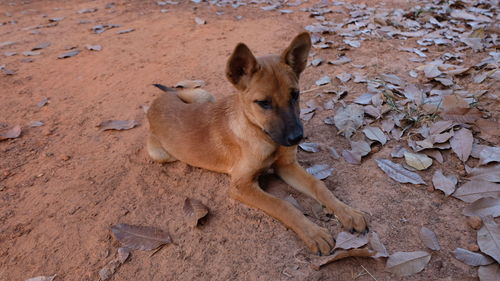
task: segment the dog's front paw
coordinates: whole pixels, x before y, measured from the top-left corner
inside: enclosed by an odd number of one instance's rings
[[[300,233],[298,233],[299,236],[313,253],[324,255],[329,255],[335,244],[334,240],[327,230],[309,221],[306,226],[301,229]]]
[[[342,224],[344,228],[352,232],[356,231],[362,233],[368,232],[368,228],[367,221],[364,214],[360,211],[346,205],[342,210],[335,212],[336,216]]]

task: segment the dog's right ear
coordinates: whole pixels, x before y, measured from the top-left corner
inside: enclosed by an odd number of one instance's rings
[[[248,47],[244,43],[239,43],[234,50],[226,65],[226,76],[231,83],[239,90],[245,90],[247,87],[251,77],[258,69],[258,64],[256,59]]]

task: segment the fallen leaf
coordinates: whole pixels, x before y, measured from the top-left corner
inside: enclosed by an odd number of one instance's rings
[[[41,54],[41,52],[39,51],[27,51],[23,52],[23,55],[26,56],[36,56]]]
[[[431,166],[432,164],[432,159],[427,156],[428,155],[417,153],[412,153],[407,151],[404,154],[405,161],[409,166],[414,168],[418,170],[424,170]]]
[[[474,266],[487,265],[493,263],[493,259],[490,258],[480,253],[472,252],[468,250],[460,248],[456,248],[454,252],[455,258],[463,262],[468,265]]]
[[[396,158],[402,158],[404,157],[404,153],[407,152],[407,149],[400,145],[399,145],[395,147],[391,153],[391,157]]]
[[[420,238],[424,245],[430,249],[435,251],[440,250],[439,240],[438,239],[436,235],[433,231],[426,227],[422,227],[420,231]]]
[[[405,83],[401,78],[396,75],[392,74],[382,74],[380,75],[383,81],[399,86],[404,86],[405,84]]]
[[[307,172],[312,175],[316,178],[320,180],[321,180],[325,179],[331,175],[334,169],[335,168],[331,168],[329,165],[325,164],[318,164],[316,165],[315,165],[306,169]]]
[[[350,46],[355,48],[359,48],[361,46],[361,42],[357,40],[346,40],[348,39],[342,41],[345,41],[343,42]]]
[[[21,126],[17,125],[13,127],[8,129],[1,129],[0,132],[0,141],[8,139],[12,139],[17,138],[20,136],[22,131]]]
[[[24,281],[53,281],[54,279],[57,275],[54,275],[50,276],[41,276],[30,278]]]
[[[492,216],[487,216],[482,218],[483,222],[483,226],[479,230],[477,233],[477,241],[480,248],[482,252],[488,255],[493,258],[500,264],[500,226],[496,224]]]
[[[331,83],[331,78],[328,76],[323,76],[314,83],[318,86],[325,85]]]
[[[41,98],[43,99],[37,103],[37,107],[41,107],[40,108],[48,104],[49,100],[48,98],[44,97],[45,98]]]
[[[311,61],[311,65],[316,67],[320,65],[322,65],[320,64],[324,61],[322,60],[324,59],[318,58],[316,59],[315,59]]]
[[[424,151],[424,153],[437,161],[442,164],[444,160],[442,155],[440,151],[435,149],[428,149]]]
[[[328,149],[330,152],[330,153],[334,159],[339,159],[340,157],[337,151],[334,147],[328,147]]]
[[[354,248],[359,248],[367,244],[368,242],[368,236],[366,235],[357,235],[351,234],[347,232],[340,232],[337,236],[335,240],[336,244],[334,249],[344,249],[346,250]]]
[[[78,50],[72,50],[74,51],[67,52],[62,54],[57,57],[58,59],[62,59],[72,57],[77,55],[81,52]]]
[[[342,56],[336,60],[330,61],[328,61],[328,64],[336,65],[340,65],[348,63],[352,61],[352,59],[351,59],[346,56]]]
[[[500,147],[486,147],[479,153],[480,159],[479,163],[480,165],[484,165],[491,162],[500,162]]]
[[[463,201],[471,203],[481,198],[488,197],[500,197],[500,184],[490,182],[481,180],[472,180],[460,186],[453,195],[455,197]]]
[[[370,93],[366,93],[358,97],[354,100],[354,103],[365,105],[367,105],[371,103],[372,101],[372,97],[375,95]]]
[[[498,139],[500,135],[500,127],[496,121],[481,118],[476,121],[474,125],[475,125],[480,132],[480,138],[481,138],[490,142],[494,143],[498,143]]]
[[[334,123],[337,128],[345,137],[349,139],[354,133],[363,123],[364,110],[362,106],[354,104],[350,104],[345,107],[342,107],[337,110],[334,119]]]
[[[332,262],[349,257],[374,257],[377,253],[367,248],[362,248],[360,249],[340,250],[336,250],[333,255],[326,256],[314,258],[311,262],[312,267],[316,270],[318,270],[323,266]]]
[[[478,270],[478,274],[480,281],[499,281],[498,275],[499,277],[500,275],[500,264],[491,264],[493,265],[484,266],[480,266]]]
[[[209,211],[208,207],[198,200],[189,198],[186,198],[185,200],[183,209],[187,216],[191,219],[190,224],[193,226],[203,225],[207,217]]]
[[[481,167],[473,168],[469,173],[468,171],[469,177],[469,179],[472,180],[476,179],[499,183],[500,181],[500,164],[496,164],[488,167]]]
[[[109,130],[126,130],[131,129],[139,125],[139,123],[135,120],[107,120],[102,122],[97,126],[100,127],[102,131]]]
[[[397,252],[389,256],[386,265],[387,269],[391,272],[399,276],[409,276],[419,272],[423,270],[431,258],[430,254],[424,251],[416,251],[414,252]]]
[[[493,198],[489,197],[487,198],[482,198],[477,200],[473,203],[469,205],[464,209],[463,214],[467,216],[480,216],[478,217],[491,216],[496,217],[500,216],[500,198]]]
[[[368,139],[380,142],[383,146],[387,141],[387,139],[385,135],[380,128],[368,126],[363,129],[363,133],[365,134]]]
[[[86,48],[91,51],[100,51],[102,50],[102,46],[100,45],[92,45],[88,44],[84,46],[86,47]]]
[[[453,151],[458,157],[458,158],[464,162],[466,162],[470,155],[472,150],[473,136],[471,131],[465,128],[463,128],[454,133],[454,136],[450,139],[450,144]]]
[[[30,127],[39,127],[44,125],[44,123],[40,121],[33,121],[30,123]]]
[[[172,242],[170,236],[167,232],[157,228],[148,226],[141,226],[125,224],[117,224],[119,225],[112,226],[111,229],[117,240],[121,242],[124,246],[131,249],[142,250],[152,250],[157,248],[161,246]]]
[[[438,189],[444,192],[446,196],[448,196],[452,194],[455,190],[458,179],[456,176],[452,175],[448,176],[444,176],[444,175],[441,170],[436,170],[433,176],[432,180],[434,188]]]
[[[203,25],[206,24],[206,21],[198,17],[195,17],[194,22],[195,20],[195,23],[199,25]]]
[[[44,49],[50,46],[52,44],[49,42],[44,42],[40,43],[31,49],[31,51],[35,51],[37,50]]]
[[[376,159],[377,164],[379,168],[383,170],[386,174],[394,180],[401,183],[424,184],[425,182],[417,173],[409,171],[405,169],[399,164],[398,164],[386,159]]]
[[[120,30],[115,33],[118,34],[124,34],[129,33],[135,31],[135,30],[134,28],[130,28],[128,29]]]
[[[319,152],[319,144],[315,143],[302,143],[298,146],[303,150],[307,152]]]
[[[346,72],[336,75],[336,79],[337,78],[343,83],[345,83],[349,81],[352,77],[352,75],[348,73],[344,73]]]
[[[204,80],[184,80],[175,84],[174,88],[197,88],[205,86],[206,84]]]
[[[122,264],[127,260],[130,255],[130,249],[126,247],[121,247],[117,249],[117,253],[118,251],[117,260]]]
[[[388,257],[389,255],[385,247],[381,241],[377,233],[375,232],[371,232],[369,235],[369,247],[377,253],[373,256],[374,258],[381,257]]]

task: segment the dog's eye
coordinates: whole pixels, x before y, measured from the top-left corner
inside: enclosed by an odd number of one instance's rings
[[[299,99],[300,91],[296,89],[295,89],[291,91],[292,101],[297,101]]]
[[[272,102],[269,100],[257,100],[253,102],[257,103],[260,107],[262,107],[264,109],[271,109],[272,107]]]

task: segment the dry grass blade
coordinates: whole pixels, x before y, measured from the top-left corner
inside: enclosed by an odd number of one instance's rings
[[[21,134],[22,130],[20,126],[18,125],[15,126],[9,129],[6,129],[0,130],[0,141],[8,139],[18,138]]]
[[[363,248],[359,249],[341,250],[334,251],[336,252],[332,255],[315,258],[311,261],[311,266],[316,270],[318,270],[323,266],[335,261],[349,257],[371,257],[375,256],[376,252],[371,250],[367,248]]]
[[[119,224],[112,227],[111,229],[117,240],[121,242],[124,246],[131,249],[142,250],[152,250],[157,248],[164,244],[171,243],[171,239],[170,235],[166,232],[160,229],[154,227],[146,226],[141,226],[125,224]]]
[[[185,200],[183,209],[187,216],[191,218],[191,224],[192,226],[196,226],[204,224],[204,223],[209,211],[208,207],[198,200],[189,198],[186,198]]]
[[[440,250],[440,247],[438,239],[436,235],[433,231],[426,227],[422,227],[420,231],[420,238],[422,242],[423,242],[425,246],[432,250]]]

